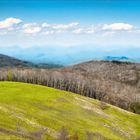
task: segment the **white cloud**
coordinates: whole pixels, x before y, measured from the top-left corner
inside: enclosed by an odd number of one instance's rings
[[[124,23],[114,23],[112,24],[104,24],[102,28],[104,30],[130,30],[134,29],[134,26],[130,24]]]
[[[0,31],[0,35],[6,35],[7,33],[7,31]]]
[[[83,31],[83,28],[78,28],[72,31],[72,32],[76,34],[80,34],[83,33],[84,29]]]
[[[69,32],[69,33],[73,30],[71,29],[76,29],[79,24],[78,22],[71,22],[73,23],[65,24],[56,24],[42,23],[41,27],[42,27],[43,34],[46,35],[58,34],[63,33]]]
[[[57,34],[66,33],[66,31],[62,30],[49,30],[42,32],[44,35],[48,35]]]
[[[79,23],[77,22],[71,22],[73,23],[65,24],[53,24],[43,23],[42,26],[44,28],[50,28],[58,30],[63,30],[75,28],[78,24],[79,26]]]
[[[71,32],[78,34],[83,34],[81,33],[86,34],[92,34],[96,32],[97,30],[97,28],[96,27],[92,25],[92,26],[80,28],[77,28]]]
[[[43,23],[42,26],[44,28],[52,26],[51,25],[47,23]]]
[[[10,17],[2,21],[0,21],[0,35],[3,35],[11,33],[14,34],[18,33],[27,34],[32,34],[32,35],[40,33],[41,36],[45,35],[62,34],[72,34],[70,33],[77,34],[91,34],[107,36],[118,35],[115,33],[121,33],[126,32],[130,34],[131,33],[140,33],[140,28],[136,28],[136,27],[130,24],[126,23],[121,23],[103,24],[91,25],[83,26],[81,25],[77,22],[73,22],[66,24],[55,24],[51,23],[51,24],[46,22],[42,23],[25,23],[20,19]],[[21,23],[23,24],[20,24]]]
[[[60,24],[52,25],[52,28],[55,29],[70,29],[75,27],[80,23],[76,22],[72,22],[74,23],[66,24]]]
[[[95,33],[97,30],[98,29],[94,26],[90,26],[92,27],[88,27],[85,32],[89,34]]]
[[[52,30],[50,31],[43,32],[43,34],[47,35],[54,34],[56,32]]]
[[[104,37],[108,36],[111,37],[114,35],[115,35],[116,32],[112,31],[109,31],[105,32],[101,35]]]
[[[13,26],[18,24],[22,22],[22,20],[20,19],[9,17],[11,18],[8,18],[2,21],[0,21],[0,29],[8,28],[12,28]]]
[[[37,25],[33,23],[28,23],[30,24],[24,24],[23,27],[23,32],[29,34],[35,34],[40,32],[41,31],[41,27],[40,27]]]
[[[140,29],[138,28],[133,30],[128,31],[128,33],[133,34],[139,34],[140,33]]]

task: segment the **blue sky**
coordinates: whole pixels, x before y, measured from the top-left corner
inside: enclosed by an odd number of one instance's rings
[[[90,24],[106,22],[123,22],[121,21],[137,24],[139,23],[140,19],[138,18],[140,13],[139,6],[140,8],[140,1],[138,0],[9,0],[0,0],[0,18],[1,20],[8,17],[18,17],[23,19],[28,22],[31,21],[40,22],[45,20],[58,23],[61,22],[69,22],[74,20],[78,20],[86,24]]]
[[[50,45],[53,46],[65,47],[72,46],[88,46],[95,47],[99,46],[106,47],[112,47],[120,46],[129,47],[140,47],[140,17],[139,19],[140,11],[140,0],[76,0],[26,0],[0,0],[0,47],[13,46],[25,47],[46,46]]]

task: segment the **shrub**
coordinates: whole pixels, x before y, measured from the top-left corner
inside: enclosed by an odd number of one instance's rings
[[[105,137],[101,134],[97,132],[88,132],[87,130],[86,135],[86,140],[107,140],[109,139]]]
[[[63,126],[59,132],[59,135],[57,140],[69,140],[69,135],[68,130],[64,127]]]
[[[13,75],[11,71],[9,70],[7,75],[7,79],[8,81],[12,81],[13,77]]]
[[[94,134],[92,132],[88,132],[87,130],[86,135],[86,139],[89,140],[93,140],[93,138]]]
[[[100,103],[100,107],[103,111],[104,110],[108,108],[108,105],[104,102],[101,101]]]
[[[78,140],[79,138],[78,139],[78,134],[76,133],[70,137],[70,140]]]
[[[140,114],[140,103],[138,102],[134,102],[130,104],[130,109],[135,113]]]

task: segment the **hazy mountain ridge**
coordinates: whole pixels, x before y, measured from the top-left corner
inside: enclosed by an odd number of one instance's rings
[[[114,61],[131,61],[131,59],[125,56],[117,57],[118,56],[115,57],[111,56],[107,56],[103,59],[105,60],[110,61],[116,60]]]
[[[8,55],[19,59],[22,60],[28,61],[36,64],[43,63],[68,66],[92,60],[112,60],[127,61],[140,63],[140,58],[139,54],[140,50],[138,47],[128,47],[128,48],[123,46],[114,46],[114,48],[110,47],[111,46],[106,47],[102,46],[74,46],[70,47],[54,46],[35,46],[27,48],[23,48],[16,46],[17,47],[13,46],[14,47],[1,47],[0,52],[2,54]],[[119,48],[121,47],[121,51]],[[10,48],[10,52],[9,50]]]
[[[22,60],[12,57],[6,55],[0,54],[0,67],[13,67],[28,68],[56,68],[63,67],[61,65],[53,64],[39,63],[37,64],[30,62]]]
[[[33,63],[25,61],[20,60],[13,57],[8,56],[6,55],[0,54],[0,67],[34,67],[35,65]]]

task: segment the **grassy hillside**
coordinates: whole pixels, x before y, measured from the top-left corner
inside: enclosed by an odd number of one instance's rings
[[[138,114],[140,114],[140,64],[126,62],[112,61],[114,62],[104,61],[88,61],[90,62],[86,62],[79,64],[59,69],[52,69],[48,70],[48,69],[25,68],[1,68],[0,71],[0,81],[14,81],[19,82],[32,83],[42,85],[76,93],[92,98],[97,99],[121,108],[132,112]]]
[[[31,139],[35,140],[46,139],[61,139],[60,137],[68,132],[72,136],[73,134],[73,140],[75,140],[78,134],[79,140],[84,140],[89,139],[93,136],[97,138],[102,139],[123,140],[128,139],[132,140],[140,137],[140,116],[109,105],[107,105],[96,100],[85,97],[67,92],[37,85],[26,84],[22,83],[8,82],[0,82],[0,140],[10,139],[14,140],[18,139]]]

